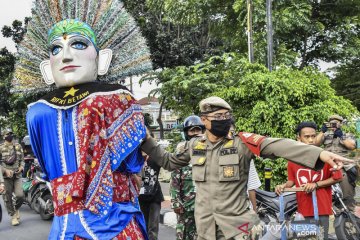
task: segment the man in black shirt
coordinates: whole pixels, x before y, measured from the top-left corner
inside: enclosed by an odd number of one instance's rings
[[[158,234],[160,217],[161,203],[164,199],[158,179],[160,168],[157,164],[150,159],[149,156],[145,155],[145,163],[141,173],[142,182],[140,190],[139,198],[139,202],[142,213],[143,212],[146,224],[149,240],[158,240]]]

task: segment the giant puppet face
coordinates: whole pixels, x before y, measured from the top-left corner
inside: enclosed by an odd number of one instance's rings
[[[75,20],[71,20],[67,19],[55,24],[49,32],[49,48],[50,60],[43,61],[40,65],[40,68],[44,79],[47,84],[55,83],[56,87],[68,87],[84,83],[96,81],[98,75],[102,75],[106,74],[109,67],[112,56],[112,51],[109,49],[101,50],[99,51],[96,46],[96,40],[95,35],[91,28],[85,23]]]

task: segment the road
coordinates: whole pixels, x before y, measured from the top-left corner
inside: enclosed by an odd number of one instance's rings
[[[20,210],[21,216],[21,224],[17,226],[11,226],[10,221],[10,217],[8,216],[3,203],[2,197],[1,197],[0,203],[3,210],[3,218],[0,224],[0,239],[3,240],[46,240],[51,227],[51,221],[44,221],[41,219],[39,214],[37,214],[26,205],[23,205]],[[160,224],[159,236],[159,240],[170,240],[175,239],[175,229]]]

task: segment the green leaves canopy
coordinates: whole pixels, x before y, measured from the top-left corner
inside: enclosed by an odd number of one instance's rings
[[[275,137],[284,137],[293,138],[296,125],[300,122],[306,120],[314,121],[319,124],[326,120],[329,115],[336,113],[341,115],[350,120],[358,116],[358,112],[350,101],[336,95],[335,90],[331,88],[329,78],[315,69],[309,68],[298,70],[286,67],[280,67],[278,71],[269,72],[264,66],[257,64],[249,64],[247,60],[236,54],[226,54],[222,56],[212,57],[206,62],[187,67],[178,67],[174,69],[168,69],[160,73],[159,77],[163,83],[159,94],[167,99],[165,107],[174,110],[184,117],[192,113],[198,113],[198,104],[200,100],[208,96],[215,95],[222,97],[228,101],[232,107],[238,128],[244,131],[254,132]]]

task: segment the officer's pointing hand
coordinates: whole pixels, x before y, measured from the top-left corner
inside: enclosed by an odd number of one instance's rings
[[[345,162],[346,164],[355,163],[355,161],[341,156],[324,150],[324,151],[321,152],[319,157],[322,162],[327,163],[331,166],[333,170],[338,170],[342,168]]]

